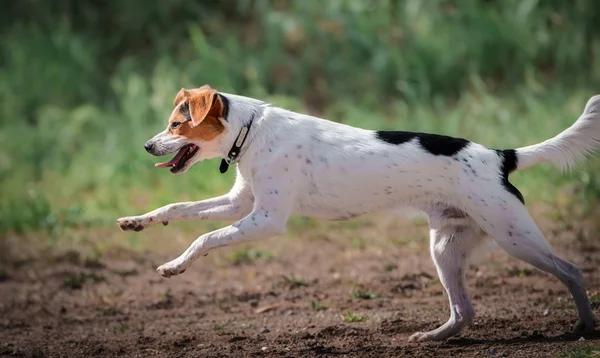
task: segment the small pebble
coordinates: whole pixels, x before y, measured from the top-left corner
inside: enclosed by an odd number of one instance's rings
[[[585,339],[582,335],[582,337],[580,337],[578,341],[585,341]]]
[[[544,310],[543,315],[544,316],[548,316],[549,314],[549,308],[548,308]]]
[[[265,346],[264,346],[260,349],[263,351],[267,351],[268,348]]]

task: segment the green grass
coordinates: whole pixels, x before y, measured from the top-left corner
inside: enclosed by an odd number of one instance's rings
[[[233,323],[233,320],[229,320],[223,323],[214,323],[213,326],[213,330],[216,331],[222,331],[228,326],[232,323]]]
[[[365,300],[381,298],[383,296],[380,294],[374,293],[370,291],[356,290],[355,290],[351,292],[351,297]]]
[[[394,263],[389,263],[384,265],[384,271],[389,272],[393,271],[394,270],[398,267],[398,265]]]
[[[327,310],[327,309],[331,308],[331,306],[330,304],[316,301],[311,301],[311,308],[317,311]]]
[[[598,291],[594,291],[592,292],[588,292],[588,295],[592,309],[596,309],[600,308],[600,292]]]
[[[579,348],[578,349],[568,352],[564,353],[559,356],[559,358],[589,358],[600,357],[600,346],[585,346],[587,347]]]
[[[284,276],[286,275],[282,276],[287,286],[291,289],[299,288],[300,287],[305,287],[309,285],[306,281],[296,278],[292,276]]]
[[[79,272],[75,273],[68,273],[63,280],[63,286],[72,289],[81,289],[87,281],[100,282],[106,280],[103,276],[92,273],[88,273]]]
[[[122,323],[115,327],[114,328],[114,332],[117,333],[125,333],[130,327],[126,324]]]
[[[351,323],[360,322],[366,321],[368,318],[367,316],[355,314],[349,311],[349,312],[346,313],[342,315],[342,317],[343,321]]]
[[[273,259],[275,255],[269,251],[250,248],[244,249],[239,249],[233,252],[227,256],[227,259],[231,264],[236,265],[250,264],[260,259],[264,260],[268,260]]]
[[[533,271],[529,268],[521,268],[514,266],[508,270],[508,274],[513,277],[524,277],[529,276],[533,274]]]
[[[63,285],[68,288],[74,289],[78,289],[82,288],[84,284],[87,280],[87,276],[85,274],[81,273],[69,273],[63,280]]]

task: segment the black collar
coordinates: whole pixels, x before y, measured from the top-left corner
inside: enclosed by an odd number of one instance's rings
[[[239,133],[233,145],[228,153],[227,158],[222,159],[219,169],[221,174],[227,172],[230,164],[236,164],[241,151],[241,149],[247,137],[255,115],[253,114],[249,122],[241,128]]]

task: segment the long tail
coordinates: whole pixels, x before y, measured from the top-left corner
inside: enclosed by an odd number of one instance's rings
[[[516,149],[517,163],[515,170],[519,170],[527,168],[542,162],[549,162],[561,169],[569,169],[575,166],[577,162],[582,160],[597,150],[600,146],[600,95],[596,95],[589,99],[582,114],[574,124],[556,136],[541,143]]]

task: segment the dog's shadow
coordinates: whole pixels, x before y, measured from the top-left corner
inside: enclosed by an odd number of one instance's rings
[[[451,339],[446,342],[447,345],[458,346],[485,345],[517,345],[534,342],[544,342],[548,343],[557,342],[578,341],[582,336],[586,340],[596,340],[600,339],[600,331],[598,330],[592,332],[583,334],[567,333],[555,336],[545,336],[541,334],[509,338],[489,339],[483,339],[461,338]]]

